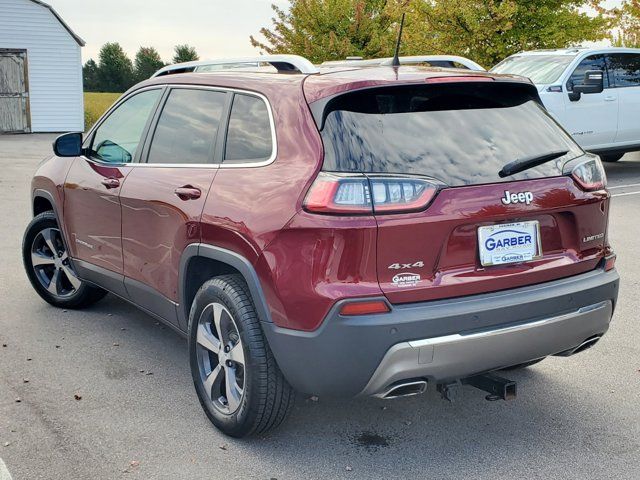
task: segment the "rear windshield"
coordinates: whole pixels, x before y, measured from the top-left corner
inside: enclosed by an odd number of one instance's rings
[[[509,181],[560,175],[565,162],[584,153],[567,134],[563,131],[539,104],[537,94],[532,86],[506,83],[473,82],[466,83],[376,88],[345,94],[330,101],[324,110],[324,122],[321,132],[325,149],[324,170],[340,172],[387,173],[416,174],[432,177],[452,186]],[[504,165],[516,160],[559,151],[569,152],[556,160],[505,178],[500,178],[498,173]]]

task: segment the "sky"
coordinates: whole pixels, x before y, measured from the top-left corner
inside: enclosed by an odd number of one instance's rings
[[[258,55],[260,51],[250,45],[249,36],[259,34],[260,28],[271,25],[273,14],[271,3],[287,8],[288,1],[283,0],[75,0],[43,0],[55,9],[76,34],[86,41],[82,50],[83,62],[93,57],[97,62],[98,52],[104,43],[113,41],[119,42],[132,59],[140,46],[154,46],[166,63],[172,58],[174,45],[187,43],[195,47],[202,59],[211,58]]]
[[[156,48],[165,62],[171,61],[174,45],[186,43],[196,47],[201,59],[257,55],[259,51],[250,45],[249,38],[252,34],[258,36],[260,28],[271,25],[273,14],[271,3],[286,9],[290,2],[285,0],[67,0],[45,0],[56,10],[70,27],[87,42],[82,51],[83,61],[93,58],[97,60],[99,49],[106,42],[119,42],[132,59],[140,46],[152,46]],[[607,7],[619,5],[623,0],[606,0]]]

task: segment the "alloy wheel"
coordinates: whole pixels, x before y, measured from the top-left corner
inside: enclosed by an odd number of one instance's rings
[[[68,253],[65,246],[59,228],[45,228],[36,235],[32,244],[31,253],[31,263],[36,277],[42,286],[52,295],[58,298],[66,298],[72,296],[81,287],[81,281],[73,270],[69,261]]]
[[[241,404],[244,395],[245,385],[245,370],[246,366],[243,347],[235,320],[225,306],[219,303],[211,303],[204,308],[200,316],[197,328],[197,359],[200,378],[208,400],[221,413],[229,415],[237,411]]]

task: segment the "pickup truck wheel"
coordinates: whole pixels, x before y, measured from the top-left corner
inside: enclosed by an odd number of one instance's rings
[[[53,211],[47,211],[36,216],[29,224],[24,234],[22,249],[24,266],[28,277],[36,292],[47,302],[55,306],[63,308],[81,308],[93,304],[105,296],[107,292],[80,280],[74,270]]]
[[[278,426],[285,419],[294,402],[294,392],[282,375],[264,336],[248,288],[240,275],[224,275],[206,282],[196,294],[189,316],[189,351],[192,376],[199,400],[210,421],[225,434],[238,438],[265,432]]]
[[[617,154],[612,154],[604,155],[606,154],[600,155],[601,160],[605,162],[616,162],[621,159],[624,155],[624,153],[621,153]]]

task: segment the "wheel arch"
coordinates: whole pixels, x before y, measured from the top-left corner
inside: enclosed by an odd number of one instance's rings
[[[254,304],[260,320],[271,322],[271,317],[267,302],[257,274],[251,262],[244,257],[232,251],[211,245],[197,243],[188,245],[182,254],[179,273],[179,300],[178,315],[180,324],[188,329],[189,314],[194,297],[201,285],[208,280],[216,276],[232,273],[239,273],[245,281],[252,296]]]
[[[53,195],[49,192],[45,190],[39,189],[35,189],[32,195],[32,212],[34,217],[43,212],[48,211],[53,211],[58,221],[59,221],[59,217],[57,209]]]

